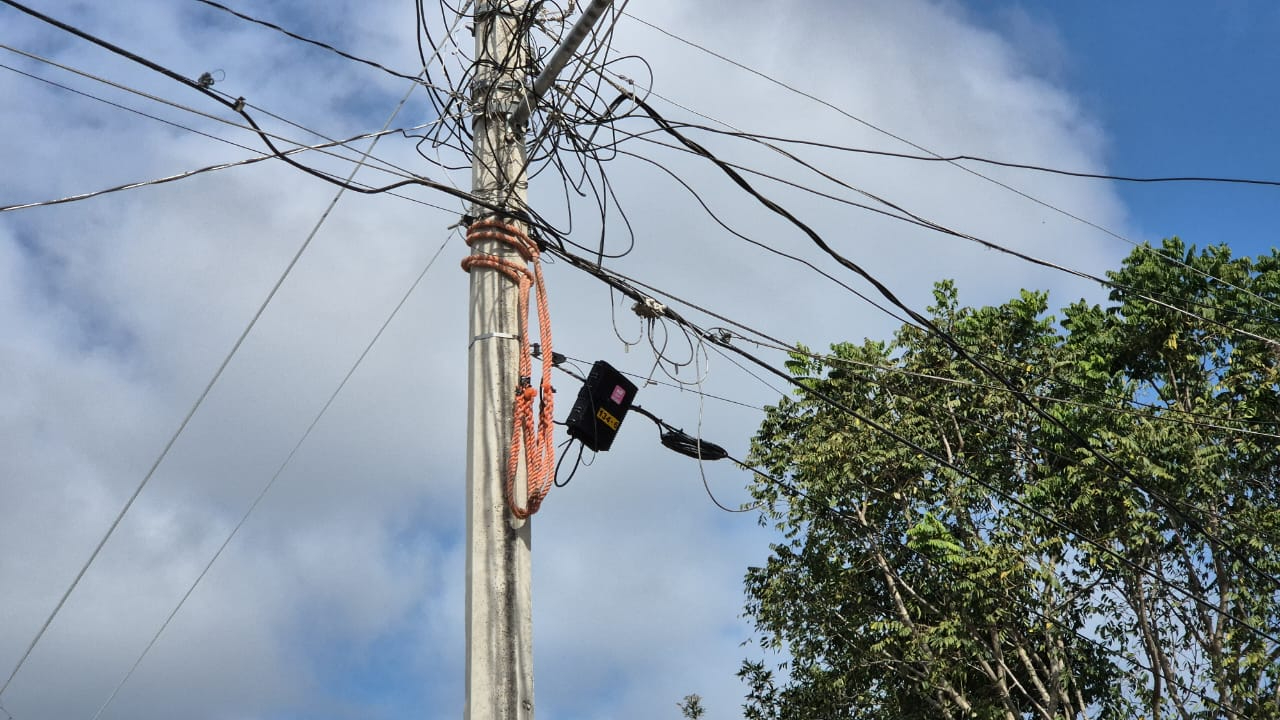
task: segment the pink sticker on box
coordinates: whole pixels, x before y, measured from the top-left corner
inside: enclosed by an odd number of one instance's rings
[[[626,390],[621,386],[616,386],[610,397],[613,403],[621,405],[626,396]]]

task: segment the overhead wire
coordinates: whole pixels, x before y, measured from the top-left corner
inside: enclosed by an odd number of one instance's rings
[[[238,129],[284,142],[300,147],[309,147],[305,143],[243,123],[201,110],[59,62],[36,54],[0,43],[0,49],[10,52],[84,78],[146,99],[161,104]],[[224,143],[247,149],[252,149],[239,143],[171,122],[118,104],[38,77],[31,76],[110,105],[203,135]],[[333,138],[259,108],[254,108],[265,114],[332,143],[325,148],[341,145]],[[378,158],[371,158],[380,166],[390,167],[397,171],[401,177],[414,175],[403,168]],[[336,153],[325,152],[331,157],[349,162],[355,162],[357,158],[352,158]],[[432,123],[424,123],[413,129],[428,128]],[[206,92],[214,92],[211,87],[205,87]],[[254,107],[247,103],[243,103],[246,107]],[[231,96],[223,94],[230,101]],[[379,167],[383,172],[390,172]]]
[[[946,469],[984,488],[1004,500],[1062,532],[1068,534],[1102,554],[1157,583],[1207,611],[1215,613],[1264,639],[1280,645],[1280,637],[1228,611],[1222,609],[1107,546],[1103,543],[1030,505],[1015,495],[1010,494],[980,476],[969,471],[843,402],[816,388],[808,386],[786,372],[775,367],[717,335],[698,326],[668,307],[665,313],[668,318],[686,327],[709,342],[748,361],[766,372],[774,375],[831,408],[851,417]],[[550,250],[573,267],[593,276],[638,301],[645,296],[625,281],[615,277],[613,273],[559,248]],[[1217,539],[1229,551],[1232,545]],[[1263,578],[1269,576],[1254,566]]]
[[[1140,291],[1127,285],[1021,252],[968,233],[961,232],[924,218],[890,201],[849,184],[768,142],[771,136],[754,135],[723,121],[691,111],[729,129],[731,133],[698,124],[667,122],[673,127],[690,128],[747,139],[760,144],[830,181],[885,206],[888,210],[844,198],[768,173],[727,161],[719,160],[723,166],[778,182],[815,195],[978,244],[988,249],[1010,255],[1024,261],[1091,281],[1105,288],[1127,292],[1147,301],[1230,332],[1279,347],[1280,341],[1179,306],[1173,302],[1187,303],[1213,311],[1215,316],[1234,315],[1253,320],[1275,322],[1274,318],[1260,318],[1237,311],[1225,310],[1215,304],[1188,298],[1177,298],[1147,291]],[[840,285],[880,311],[903,323],[910,322],[808,262],[753,239],[731,227],[714,212],[688,182],[661,163],[649,157],[615,148],[619,152],[651,164],[667,173],[699,202],[712,219],[732,234],[767,251],[802,263]],[[688,147],[669,144],[648,137],[652,130],[626,133],[627,137],[639,139],[669,149],[699,155]],[[624,96],[631,91],[615,82],[614,86]],[[651,93],[656,97],[663,98],[659,93]]]
[[[252,148],[218,136],[124,105],[25,71],[5,64],[0,63],[1,68],[74,94],[162,123],[183,131],[235,146],[245,150],[259,152]],[[3,45],[1,49],[9,49]]]
[[[864,119],[830,102],[713,50],[639,17],[632,13],[626,13],[629,18],[659,33],[766,81],[776,86],[821,105],[852,121],[913,148],[941,162],[947,162],[967,173],[1014,193],[1032,202],[1099,231],[1136,248],[1142,248],[1158,256],[1161,260],[1184,268],[1235,289],[1240,290],[1270,305],[1280,308],[1280,302],[1270,300],[1192,266],[1179,258],[1172,257],[1159,250],[1137,242],[1116,231],[1036,197],[1011,185],[964,165],[956,159],[949,159],[940,154]],[[1259,184],[1271,184],[1269,180]]]
[[[0,688],[0,699],[9,687],[104,547],[154,475],[235,356],[323,225],[332,210],[362,165],[357,164],[310,232],[293,255],[253,315],[162,449],[146,473],[126,501],[37,632]],[[87,39],[91,37],[80,31],[27,8],[11,0],[0,0],[5,3],[47,22]],[[384,126],[384,131],[389,127],[409,97],[407,92]],[[95,44],[102,44],[118,52],[133,55],[94,38]],[[166,70],[160,69],[166,74],[173,75],[188,85],[189,81]],[[382,134],[377,134],[372,138],[369,153]],[[151,66],[150,62],[138,58],[139,62]]]
[[[203,94],[241,116],[276,157],[287,164],[311,176],[347,190],[364,194],[380,194],[406,186],[417,185],[433,189],[469,202],[474,206],[492,210],[500,214],[510,214],[507,209],[445,184],[420,176],[416,176],[378,187],[364,187],[345,182],[339,176],[298,162],[283,153],[246,110],[244,98],[237,98],[233,101],[205,86],[172,70],[66,23],[39,12],[13,0],[0,0],[4,4],[147,68]],[[525,210],[518,214],[533,226],[541,226],[545,224],[536,214]]]
[[[399,79],[406,79],[419,83],[423,82],[422,74],[412,75],[394,70],[374,61],[360,57],[337,48],[332,45],[297,33],[272,22],[252,16],[212,0],[196,0],[194,1],[216,9],[245,21],[268,28],[294,39],[321,48],[346,59],[372,67]]]
[[[662,444],[676,452],[691,457],[696,457],[695,442],[710,450],[706,457],[711,460],[727,459],[764,481],[775,486],[789,499],[800,498],[820,515],[828,515],[856,530],[859,526],[858,520],[851,517],[837,505],[819,500],[790,482],[786,481],[730,455],[719,446],[702,439],[689,436],[645,408],[633,405],[631,410],[649,418],[662,430]],[[1051,618],[1034,606],[1021,606],[1020,609],[1061,628],[1105,653],[1108,657],[1117,658],[1131,667],[1151,673],[1157,672],[1154,668],[1143,664],[1123,650],[1116,650],[1064,623],[1059,618]],[[1189,685],[1179,685],[1183,690],[1220,709],[1227,709],[1218,699]],[[905,542],[898,546],[917,556],[925,565],[933,565],[936,561]],[[712,494],[711,499],[722,511],[739,512],[723,505]],[[669,430],[678,439],[673,443],[668,441]],[[841,628],[831,628],[837,635],[841,634]],[[804,586],[796,586],[803,591],[809,591]],[[1170,678],[1170,682],[1177,682],[1176,678]]]
[[[278,154],[265,153],[249,148],[252,152],[258,152],[259,156],[250,158],[207,166],[149,180],[132,182],[106,188],[48,200],[27,202],[0,206],[0,213],[5,212],[65,204],[85,200],[116,192],[169,183],[207,173],[278,159]],[[397,129],[364,134],[343,140],[332,141],[312,146],[303,146],[283,151],[283,155],[291,155],[313,150],[321,150],[328,147],[347,144],[360,139],[379,138],[389,134],[401,133],[405,131]],[[426,205],[449,212],[446,208],[423,202]],[[404,197],[416,202],[422,202],[415,199]]]
[[[176,616],[272,488],[289,467],[297,454],[385,332],[438,259],[452,237],[448,236],[437,249],[382,323],[319,410],[273,474],[262,487],[230,531],[149,640],[131,666],[90,720],[97,720],[111,704],[133,675]]]
[[[1280,348],[1280,341],[1179,306],[1173,302],[1182,302],[1213,311],[1215,315],[1235,315],[1254,320],[1276,322],[1274,318],[1262,318],[1221,308],[1215,304],[1190,298],[1180,298],[1139,290],[1124,284],[1019,251],[981,237],[953,229],[922,217],[895,203],[851,185],[772,145],[749,133],[740,131],[727,134],[758,142],[840,186],[858,193],[886,206],[887,210],[833,195],[781,177],[727,161],[719,161],[726,167],[784,184],[818,196],[882,215],[936,232],[979,244],[984,248],[1012,256],[1023,261],[1093,282],[1105,288],[1129,293],[1144,300],[1230,332],[1254,339]],[[617,151],[650,163],[663,170],[695,197],[712,219],[734,235],[767,251],[802,263],[848,290],[883,313],[901,322],[911,322],[836,279],[812,264],[749,237],[729,226],[705,203],[687,181],[653,159],[623,150]],[[629,136],[666,148],[698,155],[695,151],[648,138],[646,133],[633,133]],[[712,132],[722,132],[713,128],[685,123],[671,123],[672,127],[690,128]]]
[[[751,133],[752,138],[805,146],[856,154],[869,155],[914,161],[951,163],[959,161],[969,161],[996,166],[1085,179],[1094,179],[1143,184],[1190,183],[1254,185],[1280,187],[1280,180],[1223,176],[1203,176],[1193,175],[1171,176],[1135,176],[1070,170],[1035,164],[1001,160],[982,156],[965,154],[947,156],[921,155],[850,146],[825,142]],[[714,132],[723,132],[713,129],[708,129]]]
[[[631,100],[669,134],[687,147],[713,163],[739,187],[763,206],[800,230],[814,244],[838,263],[870,283],[887,300],[944,342],[963,360],[1007,387],[1014,397],[1074,441],[1080,449],[1117,473],[1146,497],[1178,516],[1180,520],[1200,535],[1221,544],[1240,562],[1248,567],[1260,577],[1266,578],[1280,589],[1280,577],[1261,568],[1235,544],[1227,542],[1211,530],[1198,518],[1188,513],[1186,504],[1164,494],[1140,478],[1132,471],[1092,444],[1077,431],[1033,401],[1022,389],[962,345],[949,333],[928,318],[906,305],[881,281],[858,264],[835,250],[810,226],[788,210],[759,192],[742,176],[705,148],[683,134],[648,105],[632,95]]]

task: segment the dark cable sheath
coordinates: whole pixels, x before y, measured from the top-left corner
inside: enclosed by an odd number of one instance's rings
[[[373,61],[353,55],[326,43],[300,35],[271,22],[250,16],[235,10],[227,6],[212,0],[194,0],[201,3],[225,12],[243,20],[266,27],[281,33],[291,38],[316,46],[334,53],[346,59],[361,63],[377,69],[396,77],[422,83],[422,77],[398,72]]]
[[[840,264],[857,274],[873,285],[882,296],[936,336],[968,363],[1006,387],[1016,399],[1076,442],[1080,448],[1123,477],[1150,499],[1157,501],[1203,537],[1219,544],[1261,577],[1280,587],[1280,579],[1262,569],[1235,546],[1211,531],[1200,521],[1181,509],[1180,504],[1160,493],[1104,452],[1098,449],[1077,431],[1033,401],[1027,394],[1006,377],[975,356],[958,341],[928,318],[905,304],[880,280],[856,263],[833,249],[816,231],[785,208],[757,191],[744,177],[704,147],[681,133],[653,108],[630,92],[620,88],[623,95],[628,97],[658,125],[692,151],[708,159],[740,187],[767,209],[783,218],[805,234],[816,245]]]
[[[798,379],[733,345],[728,339],[702,329],[667,306],[663,314],[673,321],[694,331],[707,341],[738,355],[839,411],[854,418],[939,465],[977,484],[1059,530],[1077,538],[1083,543],[1182,596],[1201,607],[1248,629],[1256,635],[1280,645],[1280,636],[1259,627],[1196,596],[1099,541],[1081,533],[1063,522],[1047,515],[1014,496],[1009,495],[980,477],[956,465],[937,453],[922,446],[887,426],[859,412],[852,407],[819,390],[807,386]],[[607,271],[586,260],[557,248],[554,253],[567,263],[593,276],[636,301],[643,301],[645,296],[626,282],[614,277]],[[1220,542],[1226,549],[1231,547]]]
[[[257,123],[244,109],[243,97],[233,101],[176,72],[134,53],[12,0],[0,0],[4,4],[165,76],[209,97],[240,115],[278,159],[314,177],[354,192],[371,195],[378,194],[410,185],[419,185],[443,192],[500,215],[514,217],[537,227],[550,230],[542,221],[526,211],[514,211],[484,200],[469,193],[423,177],[415,177],[379,187],[362,187],[348,183],[333,175],[297,162],[278,149]]]
[[[696,124],[681,125],[723,135],[814,147],[836,151],[926,162],[955,163],[959,161],[968,161],[1009,168],[1087,179],[1095,179],[1134,183],[1185,183],[1190,182],[1224,184],[1236,184],[1280,187],[1280,180],[1215,176],[1137,176],[1067,170],[1028,163],[1022,163],[964,154],[948,156],[922,155],[840,145],[830,143],[727,130]]]

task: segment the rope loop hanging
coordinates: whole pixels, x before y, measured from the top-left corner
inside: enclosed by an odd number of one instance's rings
[[[532,384],[532,361],[529,328],[529,293],[532,288],[536,293],[539,344],[546,359],[552,357],[552,341],[549,312],[538,247],[521,227],[490,218],[478,221],[469,226],[466,241],[469,246],[483,240],[498,241],[516,249],[524,263],[493,255],[474,253],[463,259],[462,268],[469,272],[476,267],[490,268],[503,274],[518,285],[519,361],[519,380],[513,401],[514,413],[505,484],[505,494],[509,508],[515,517],[525,519],[537,512],[553,484],[555,463],[553,390],[551,383],[552,362],[543,362],[539,388]],[[522,448],[526,456],[527,482],[527,498],[523,508],[516,500],[514,489]],[[535,401],[541,399],[535,413]]]

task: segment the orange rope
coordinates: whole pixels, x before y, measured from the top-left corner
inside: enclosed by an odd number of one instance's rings
[[[500,272],[518,284],[519,304],[519,382],[514,400],[514,415],[506,478],[506,495],[509,508],[517,518],[527,518],[537,512],[553,484],[555,461],[553,403],[550,362],[543,361],[540,389],[533,389],[531,379],[532,364],[528,322],[530,287],[536,289],[539,335],[542,357],[548,359],[552,356],[550,321],[546,293],[537,246],[520,227],[493,220],[481,220],[469,226],[466,240],[469,246],[482,239],[502,242],[516,249],[525,261],[532,263],[532,272],[525,264],[490,255],[473,254],[463,259],[461,267],[468,272],[475,267],[486,267]],[[527,499],[525,507],[518,506],[513,492],[522,446],[527,456]],[[541,401],[535,426],[534,399],[541,394]]]

